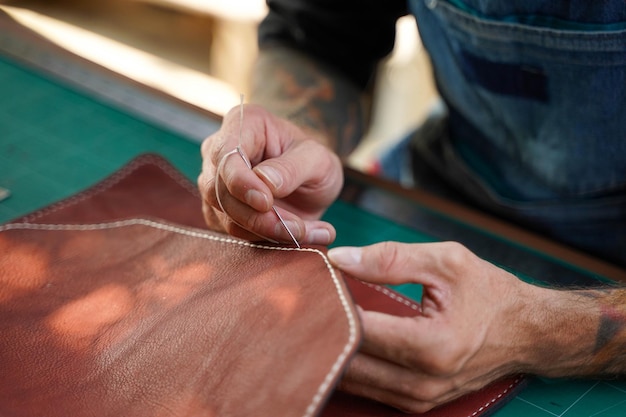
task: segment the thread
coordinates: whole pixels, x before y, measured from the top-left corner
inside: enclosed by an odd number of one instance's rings
[[[252,165],[249,159],[245,153],[242,146],[243,116],[243,93],[240,96],[240,106],[239,129],[238,144],[235,149],[232,150],[223,156],[218,164],[216,173],[215,184],[215,192],[219,207],[223,213],[229,216],[234,223],[246,230],[260,237],[273,243],[279,243],[279,242],[254,232],[250,231],[233,219],[226,211],[221,201],[219,190],[219,175],[227,159],[232,155],[238,154],[242,159],[248,168],[248,169],[252,170]],[[285,221],[274,205],[272,205],[272,209],[279,221],[290,237],[297,248],[300,249],[301,247],[299,243],[287,225]]]

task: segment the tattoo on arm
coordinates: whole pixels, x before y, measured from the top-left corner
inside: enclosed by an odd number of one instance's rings
[[[592,354],[591,362],[592,366],[592,373],[600,376],[605,375],[626,375],[626,289],[623,288],[619,289],[584,291],[585,295],[595,299],[599,305],[600,313],[596,336],[595,345]]]
[[[321,140],[337,151],[338,155],[346,155],[354,148],[363,135],[367,116],[364,94],[351,82],[323,64],[293,50],[282,46],[260,51],[252,81],[252,100],[263,105],[275,114],[290,119],[295,123],[319,134]]]
[[[626,374],[626,290],[615,290],[600,300],[601,304],[601,314],[596,341],[596,346],[594,354],[594,362],[598,364],[602,373]]]

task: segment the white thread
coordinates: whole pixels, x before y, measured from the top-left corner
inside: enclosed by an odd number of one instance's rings
[[[79,227],[100,225],[114,227],[139,224],[176,232],[196,237],[255,248],[288,251],[306,251],[318,253],[330,269],[330,273],[347,316],[349,324],[349,339],[342,352],[318,389],[303,417],[311,417],[341,367],[342,363],[350,352],[356,340],[356,327],[355,320],[344,293],[334,271],[327,258],[323,253],[315,249],[307,248],[274,247],[256,244],[241,240],[229,238],[219,238],[211,235],[207,232],[200,233],[171,226],[167,228],[156,226],[165,224],[143,219],[134,219],[115,222],[88,225],[51,225],[27,223],[90,198],[114,186],[140,167],[150,164],[157,166],[171,178],[195,197],[200,197],[197,189],[189,184],[189,180],[181,174],[159,156],[149,154],[140,156],[119,171],[92,187],[74,196],[26,216],[23,223],[11,223],[0,226],[0,232],[7,230],[15,230],[21,227],[27,229],[56,230],[80,230]],[[363,284],[369,286],[396,301],[406,305],[415,310],[420,310],[419,306],[381,286],[358,281]],[[473,417],[493,404],[521,381],[520,376],[498,395],[467,417]],[[94,227],[82,230],[98,230]],[[54,226],[59,226],[59,229],[51,228]],[[99,227],[103,229],[108,227]]]
[[[356,280],[360,283],[374,289],[379,292],[394,300],[403,304],[417,311],[421,311],[421,308],[419,304],[414,303],[411,301],[392,291],[385,287],[379,285],[368,283],[358,280]]]
[[[219,207],[224,214],[229,215],[224,208],[220,198],[218,185],[219,181],[219,176],[224,164],[228,157],[237,153],[238,153],[246,165],[248,169],[252,170],[252,165],[250,161],[242,147],[243,117],[243,102],[244,98],[243,94],[240,94],[239,130],[238,143],[236,147],[221,158],[216,171],[215,180],[215,192]],[[283,227],[297,248],[301,248],[299,243],[281,215],[273,204],[271,208],[275,214]],[[279,242],[249,230],[229,216],[234,223],[251,233],[273,243],[279,243]]]
[[[481,413],[485,410],[491,406],[498,400],[501,398],[514,387],[520,383],[523,377],[518,377],[506,388],[500,393],[475,411],[466,417],[474,417]]]
[[[232,222],[247,231],[259,237],[272,243],[279,243],[279,242],[270,238],[249,230],[244,226],[232,218],[226,211],[221,201],[219,190],[219,175],[222,169],[225,162],[230,156],[238,153],[241,155],[240,147],[238,146],[226,154],[221,158],[217,168],[214,184],[215,192],[217,201],[220,208],[222,212],[230,218]]]
[[[214,187],[217,201],[221,211],[226,214],[227,214],[221,201],[219,190],[219,175],[222,169],[225,162],[228,158],[230,156],[237,152],[237,148],[229,152],[223,156],[218,164],[214,183]]]
[[[303,417],[308,417],[312,416],[319,404],[323,399],[332,382],[343,367],[344,362],[350,354],[355,343],[357,334],[356,329],[356,321],[353,315],[348,301],[341,285],[328,258],[321,252],[315,249],[310,249],[319,253],[330,272],[341,302],[348,319],[349,325],[349,335],[348,342],[339,356],[327,374],[326,377],[318,389],[318,391],[312,400]],[[302,249],[293,249],[296,250],[306,250],[307,248]]]
[[[239,239],[217,236],[207,231],[195,230],[158,222],[151,220],[138,218],[111,222],[88,224],[52,224],[30,223],[11,223],[0,226],[0,232],[11,230],[47,230],[54,231],[61,230],[84,231],[109,229],[137,225],[141,225],[197,238],[206,239],[227,244],[234,244],[246,247],[268,250],[310,252],[320,256],[329,272],[347,319],[349,330],[348,340],[343,349],[327,373],[302,417],[311,417],[314,413],[322,400],[326,397],[327,392],[339,372],[343,367],[344,363],[352,351],[357,341],[357,324],[349,302],[342,285],[333,268],[325,254],[315,248],[299,248],[280,246],[272,246],[262,245]]]

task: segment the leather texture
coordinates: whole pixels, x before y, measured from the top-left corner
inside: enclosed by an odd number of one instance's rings
[[[407,416],[395,410],[367,400],[331,391],[358,344],[359,330],[356,314],[345,285],[363,308],[401,315],[414,315],[418,305],[387,288],[342,278],[326,261],[323,248],[296,249],[252,244],[199,228],[205,228],[196,187],[163,159],[154,155],[143,155],[92,188],[0,227],[0,416],[307,416]],[[483,416],[496,409],[523,385],[524,377],[511,377],[428,413],[427,417]]]
[[[139,219],[124,221],[83,225],[49,225],[22,223],[0,227],[0,325],[2,329],[0,415],[7,416],[309,416],[315,414],[357,345],[359,331],[354,307],[344,286],[318,249],[292,251],[286,248],[256,245],[197,229],[186,229],[166,223]]]

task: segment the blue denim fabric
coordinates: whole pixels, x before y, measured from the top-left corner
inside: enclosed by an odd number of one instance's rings
[[[410,7],[417,19],[422,40],[431,57],[439,90],[448,108],[448,134],[439,154],[428,159],[437,163],[447,176],[482,205],[536,227],[559,239],[626,264],[626,7],[623,0],[590,1],[489,0],[409,0]]]

